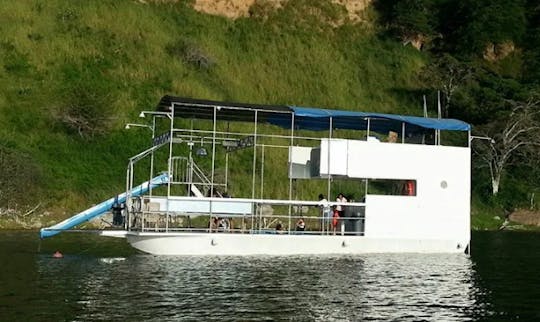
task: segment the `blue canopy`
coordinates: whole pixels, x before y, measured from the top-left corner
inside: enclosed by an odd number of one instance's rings
[[[295,129],[313,130],[318,131],[329,130],[331,121],[333,129],[367,130],[369,122],[369,131],[384,133],[391,131],[401,132],[403,124],[407,133],[425,133],[432,130],[459,131],[469,131],[471,128],[469,124],[455,119],[441,119],[399,115],[394,114],[371,113],[351,111],[302,107],[282,105],[267,105],[244,103],[235,103],[168,96],[163,96],[157,108],[161,111],[172,112],[174,117],[201,119],[213,119],[215,112],[217,120],[248,122],[253,122],[257,111],[257,123],[268,123],[289,129],[294,122]]]
[[[471,128],[469,124],[459,120],[451,119],[444,119],[428,118],[412,116],[406,116],[394,114],[373,113],[339,110],[335,110],[290,106],[294,113],[294,118],[295,127],[300,129],[317,130],[324,130],[329,129],[331,119],[333,128],[338,129],[366,130],[368,126],[368,118],[370,131],[383,132],[400,129],[403,123],[405,123],[408,131],[417,131],[421,129],[428,129],[454,131],[469,131]]]

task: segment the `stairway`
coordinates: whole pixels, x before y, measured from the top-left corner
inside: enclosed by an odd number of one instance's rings
[[[207,193],[211,190],[212,182],[200,167],[196,164],[192,158],[184,157],[174,157],[171,159],[172,169],[172,184],[187,184],[190,192],[197,197],[205,197],[205,192]],[[216,189],[216,186],[225,186],[222,184],[218,184],[214,183],[214,195],[222,197],[222,193]]]

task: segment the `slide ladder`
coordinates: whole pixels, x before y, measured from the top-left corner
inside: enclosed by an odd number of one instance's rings
[[[82,223],[86,222],[99,216],[110,210],[115,202],[121,203],[125,203],[127,197],[125,192],[119,195],[109,199],[88,209],[73,216],[59,223],[49,227],[43,228],[40,231],[40,237],[43,238],[51,237],[63,231],[74,227]],[[169,183],[169,174],[164,173],[132,189],[129,194],[132,197],[136,197],[141,195],[152,189],[165,184]]]

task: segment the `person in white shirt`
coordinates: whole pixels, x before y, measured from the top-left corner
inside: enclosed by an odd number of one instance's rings
[[[344,232],[344,222],[342,218],[345,217],[345,213],[344,206],[340,205],[336,205],[335,210],[338,214],[338,218],[334,218],[333,223],[334,235],[336,230],[337,226],[340,226],[341,233],[343,236]],[[339,193],[336,199],[336,202],[344,203],[348,202],[348,201],[342,193]]]
[[[329,205],[328,206],[328,201],[323,194],[319,194],[318,198],[319,198],[320,203],[319,207],[321,210],[321,219],[322,217],[321,226],[321,231],[327,231],[329,230],[329,226],[332,215],[331,209]]]
[[[348,201],[342,193],[339,193],[339,194],[336,199],[336,202],[344,203],[348,202]],[[336,208],[335,208],[338,212],[339,213],[339,217],[344,217],[344,209],[342,205],[336,205]]]

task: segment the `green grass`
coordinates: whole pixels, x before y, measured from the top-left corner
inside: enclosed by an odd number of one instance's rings
[[[471,228],[474,230],[495,230],[499,229],[502,225],[505,219],[505,215],[503,209],[497,209],[492,206],[488,205],[483,202],[478,198],[473,196],[471,207]]]
[[[334,28],[325,22],[345,14],[327,1],[295,1],[265,18],[243,18],[232,20],[200,13],[183,4],[143,4],[128,0],[91,2],[53,0],[45,2],[26,0],[4,2],[0,10],[0,138],[7,144],[30,155],[40,165],[42,175],[40,197],[50,209],[74,211],[82,209],[124,189],[126,159],[148,145],[148,135],[144,129],[126,131],[122,129],[126,122],[135,120],[139,110],[153,108],[164,94],[198,98],[272,104],[285,104],[381,112],[422,114],[420,98],[413,95],[418,88],[416,74],[425,63],[424,55],[395,41],[377,36],[373,28],[349,25]],[[90,105],[95,116],[104,118],[99,128],[105,134],[82,138],[59,120],[63,112],[80,103],[82,99]],[[214,63],[207,68],[198,66],[173,50],[179,44],[186,44]],[[267,183],[279,186],[270,195],[287,195],[286,172],[269,178]],[[251,177],[243,176],[237,185],[238,193],[249,193]],[[285,155],[277,153],[267,157],[270,165],[286,160]],[[302,190],[303,197],[317,196],[319,187],[307,187]],[[304,16],[305,6],[317,6],[319,14],[315,16]],[[241,166],[251,157],[239,157],[237,173],[245,173]]]

